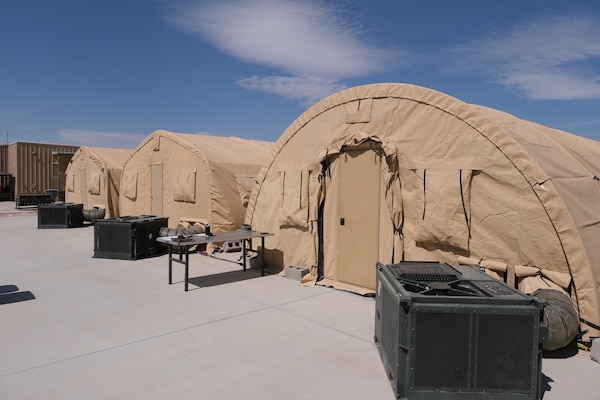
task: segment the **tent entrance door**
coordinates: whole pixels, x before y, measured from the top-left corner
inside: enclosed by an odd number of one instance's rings
[[[155,216],[163,216],[163,171],[162,164],[151,164],[151,214]]]
[[[349,148],[340,153],[338,160],[338,178],[334,189],[337,193],[337,219],[333,222],[337,223],[337,277],[338,281],[375,290],[376,280],[376,264],[379,254],[379,237],[381,166],[382,158],[380,153],[367,147]]]

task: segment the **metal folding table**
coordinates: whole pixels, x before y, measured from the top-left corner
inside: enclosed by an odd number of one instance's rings
[[[242,240],[242,247],[243,269],[246,272],[247,264],[247,254],[248,250],[252,250],[252,238],[261,238],[261,254],[262,258],[261,271],[261,275],[264,275],[264,238],[267,236],[273,236],[273,233],[255,231],[253,230],[237,230],[230,232],[216,233],[209,236],[204,234],[194,235],[187,237],[160,237],[156,238],[157,241],[168,245],[169,275],[169,284],[172,284],[172,263],[174,262],[185,265],[185,291],[188,291],[189,275],[189,249],[193,246],[207,243],[233,241]],[[177,248],[177,253],[173,255],[173,248]]]

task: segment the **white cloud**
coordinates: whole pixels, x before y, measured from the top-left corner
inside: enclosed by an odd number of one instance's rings
[[[78,146],[83,146],[104,147],[115,148],[132,149],[136,147],[141,141],[145,139],[147,135],[142,134],[115,132],[110,132],[70,129],[64,129],[58,132],[58,135],[60,142],[67,144]]]
[[[186,32],[194,34],[209,42],[221,51],[241,61],[274,69],[280,75],[286,75],[291,77],[273,76],[244,78],[238,82],[245,87],[305,100],[314,97],[318,83],[327,82],[326,87],[322,92],[329,94],[329,89],[342,85],[338,83],[342,79],[367,75],[395,67],[403,54],[399,51],[375,46],[361,36],[360,30],[341,9],[335,9],[318,0],[297,1],[283,0],[223,0],[188,4],[177,11],[170,19],[170,23]],[[305,97],[298,96],[302,88],[298,87],[299,82],[309,83]],[[289,90],[295,86],[296,96]]]
[[[241,86],[253,90],[259,90],[295,100],[299,100],[305,106],[311,105],[325,97],[346,88],[346,87],[334,79],[330,79],[318,77],[300,76],[272,76],[266,77],[252,76],[254,77],[244,78],[238,81]]]
[[[498,82],[523,94],[524,97],[534,99],[549,99],[562,100],[585,99],[594,99],[600,97],[600,79],[574,75],[569,71],[557,70],[555,71],[549,70],[543,71],[515,73],[509,74],[503,78],[499,78]]]
[[[467,72],[482,73],[494,81],[529,98],[542,99],[581,99],[600,98],[600,74],[598,74],[598,63],[600,59],[600,20],[599,16],[558,16],[543,18],[525,25],[514,26],[509,30],[493,34],[450,49],[454,57],[453,69],[462,73]]]

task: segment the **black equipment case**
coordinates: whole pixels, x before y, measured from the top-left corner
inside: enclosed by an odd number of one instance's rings
[[[122,259],[133,260],[150,257],[162,254],[166,252],[167,248],[156,241],[161,227],[167,227],[168,223],[168,217],[146,216],[123,216],[125,217],[112,218],[94,221],[94,258],[101,258]]]
[[[65,203],[53,203],[49,204],[38,204],[38,229],[57,228],[71,228],[83,226],[83,204]]]

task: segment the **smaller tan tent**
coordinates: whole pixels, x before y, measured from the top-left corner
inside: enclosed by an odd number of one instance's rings
[[[238,138],[179,133],[158,130],[154,132],[138,145],[125,162],[121,186],[120,209],[121,215],[155,215],[169,218],[169,227],[174,228],[180,223],[191,222],[210,223],[214,232],[238,229],[243,224],[247,203],[257,174],[273,143]]]
[[[66,172],[66,180],[65,201],[75,203],[83,203],[85,211],[97,207],[105,210],[105,218],[119,217],[119,194],[122,168],[125,160],[131,154],[132,150],[128,149],[104,148],[83,146],[78,149],[69,162]]]

